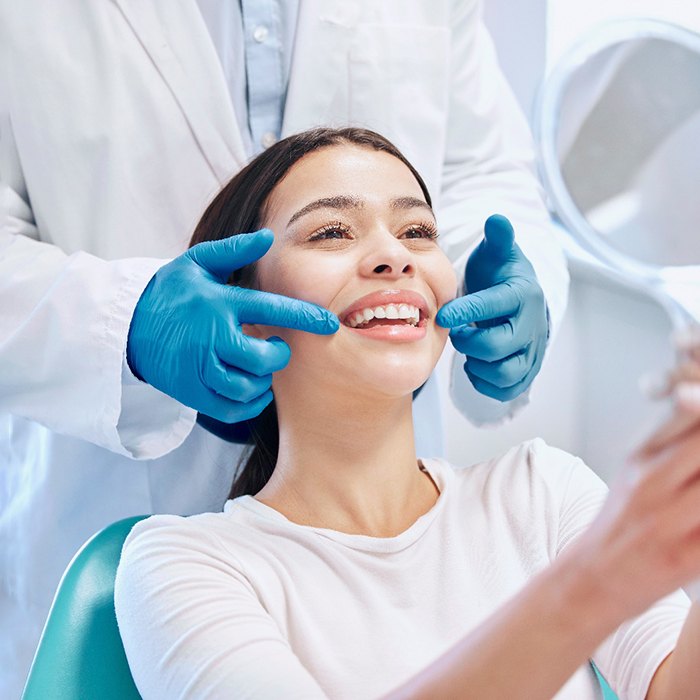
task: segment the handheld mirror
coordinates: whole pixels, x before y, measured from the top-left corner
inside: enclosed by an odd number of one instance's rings
[[[541,91],[535,123],[543,179],[554,211],[583,248],[627,278],[643,283],[668,310],[676,328],[700,323],[700,34],[657,20],[623,20],[599,26],[565,55],[549,76]]]

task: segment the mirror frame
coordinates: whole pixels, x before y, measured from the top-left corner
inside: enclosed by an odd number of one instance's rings
[[[655,283],[661,282],[661,272],[669,266],[657,266],[633,259],[605,242],[604,237],[590,225],[571,197],[563,176],[557,151],[557,140],[560,112],[563,96],[573,76],[582,65],[602,51],[625,41],[650,38],[668,40],[686,47],[700,56],[700,34],[675,24],[656,19],[620,19],[599,24],[583,35],[559,60],[541,86],[536,103],[533,122],[533,130],[538,153],[540,174],[554,211],[572,236],[590,253],[609,266],[632,277]]]

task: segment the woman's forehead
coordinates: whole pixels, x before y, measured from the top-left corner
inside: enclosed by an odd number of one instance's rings
[[[420,185],[411,171],[403,162],[390,153],[352,144],[340,144],[316,150],[301,158],[271,192],[266,209],[270,216],[278,214],[292,216],[291,210],[297,211],[317,201],[326,200],[345,201],[349,204],[355,203],[356,207],[371,204],[391,207],[398,200],[419,200],[425,203],[425,198]]]

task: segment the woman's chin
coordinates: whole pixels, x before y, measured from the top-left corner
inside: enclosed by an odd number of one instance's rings
[[[445,342],[406,344],[373,343],[360,347],[355,343],[329,342],[327,338],[306,334],[296,335],[290,344],[292,350],[290,363],[280,374],[287,376],[303,377],[307,380],[316,376],[315,384],[342,395],[348,399],[352,396],[381,399],[398,398],[409,396],[426,382],[432,373]]]
[[[364,367],[359,371],[346,372],[346,377],[350,380],[349,384],[357,392],[367,396],[374,396],[378,398],[397,399],[408,396],[412,396],[413,392],[422,386],[430,376],[433,367],[426,371],[426,367],[396,366],[382,366],[378,365],[373,368]]]

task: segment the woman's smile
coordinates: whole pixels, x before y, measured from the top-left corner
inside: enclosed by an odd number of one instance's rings
[[[412,290],[387,289],[367,294],[360,298],[339,315],[342,325],[361,335],[376,340],[387,340],[397,342],[410,342],[422,339],[426,336],[428,320],[428,303],[422,295]]]

